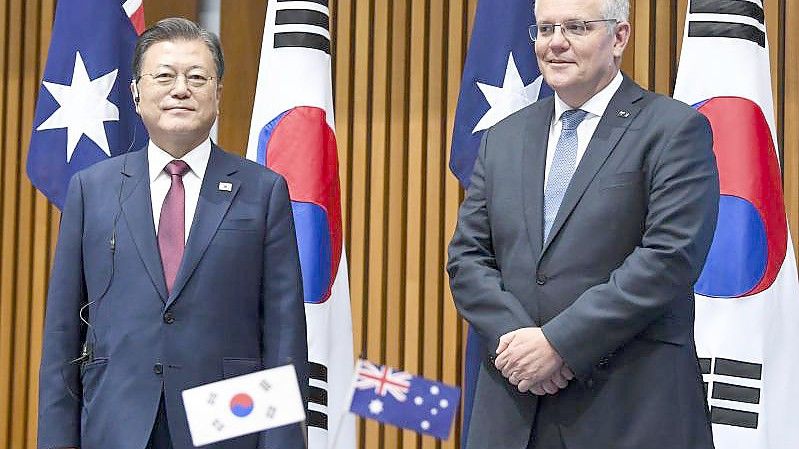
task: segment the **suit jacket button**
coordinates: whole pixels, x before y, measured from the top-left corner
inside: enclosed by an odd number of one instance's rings
[[[545,276],[541,275],[538,275],[536,279],[536,283],[539,285],[545,285],[547,280]]]
[[[153,372],[158,375],[161,375],[163,372],[163,365],[160,363],[156,363],[153,367]]]
[[[163,321],[168,324],[171,324],[175,322],[175,319],[172,313],[170,312],[166,312],[163,316]]]

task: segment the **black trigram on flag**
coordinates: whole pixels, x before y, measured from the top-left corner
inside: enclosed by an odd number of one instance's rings
[[[720,37],[744,39],[756,43],[761,47],[765,48],[766,38],[765,32],[756,26],[749,24],[737,22],[733,19],[741,19],[745,20],[752,19],[762,25],[764,24],[764,13],[761,0],[750,1],[740,0],[691,0],[689,13],[694,14],[715,14],[730,17],[731,21],[710,21],[689,19],[688,32],[689,37]]]
[[[753,411],[760,402],[762,379],[762,365],[760,364],[722,358],[700,358],[700,366],[705,380],[704,384],[705,392],[711,405],[711,423],[754,429],[758,428],[758,413]],[[725,401],[723,406],[717,405],[721,401]]]
[[[328,0],[305,0],[301,2],[293,0],[277,0],[277,7],[275,21],[274,48],[300,47],[318,50],[330,54],[330,34]]]
[[[327,392],[327,366],[313,362],[309,362],[309,401],[307,419],[308,426],[328,430],[328,422],[327,407],[328,403]]]

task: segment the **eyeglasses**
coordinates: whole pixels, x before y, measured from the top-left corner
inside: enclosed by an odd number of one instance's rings
[[[601,22],[608,22],[619,23],[619,19],[599,19],[597,20],[570,20],[559,23],[542,23],[528,26],[528,30],[530,38],[534,43],[538,39],[542,39],[551,38],[554,34],[556,27],[560,26],[563,34],[566,38],[583,37],[593,28],[589,24]]]
[[[151,77],[155,84],[162,87],[174,87],[179,76],[183,76],[187,85],[193,88],[202,88],[210,81],[214,79],[214,77],[207,76],[201,73],[186,73],[178,74],[170,72],[161,72],[157,73],[143,73],[136,78],[137,83],[142,77],[147,76]]]

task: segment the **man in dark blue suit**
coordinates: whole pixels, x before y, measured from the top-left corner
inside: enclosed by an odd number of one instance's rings
[[[147,148],[99,163],[73,176],[65,205],[48,297],[40,380],[38,448],[125,449],[192,449],[181,393],[186,388],[289,363],[296,368],[303,397],[307,397],[307,352],[301,276],[287,184],[283,178],[264,167],[225,152],[212,143],[208,135],[218,112],[224,66],[219,38],[185,19],[165,19],[144,32],[137,43],[131,92],[151,139]],[[206,447],[248,449],[305,447],[302,427],[296,425],[226,441]]]

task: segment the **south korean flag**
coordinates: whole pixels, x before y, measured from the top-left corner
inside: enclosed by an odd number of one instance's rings
[[[305,420],[305,411],[293,364],[280,367],[261,371],[216,382],[185,390],[182,394],[192,440],[196,447]]]

